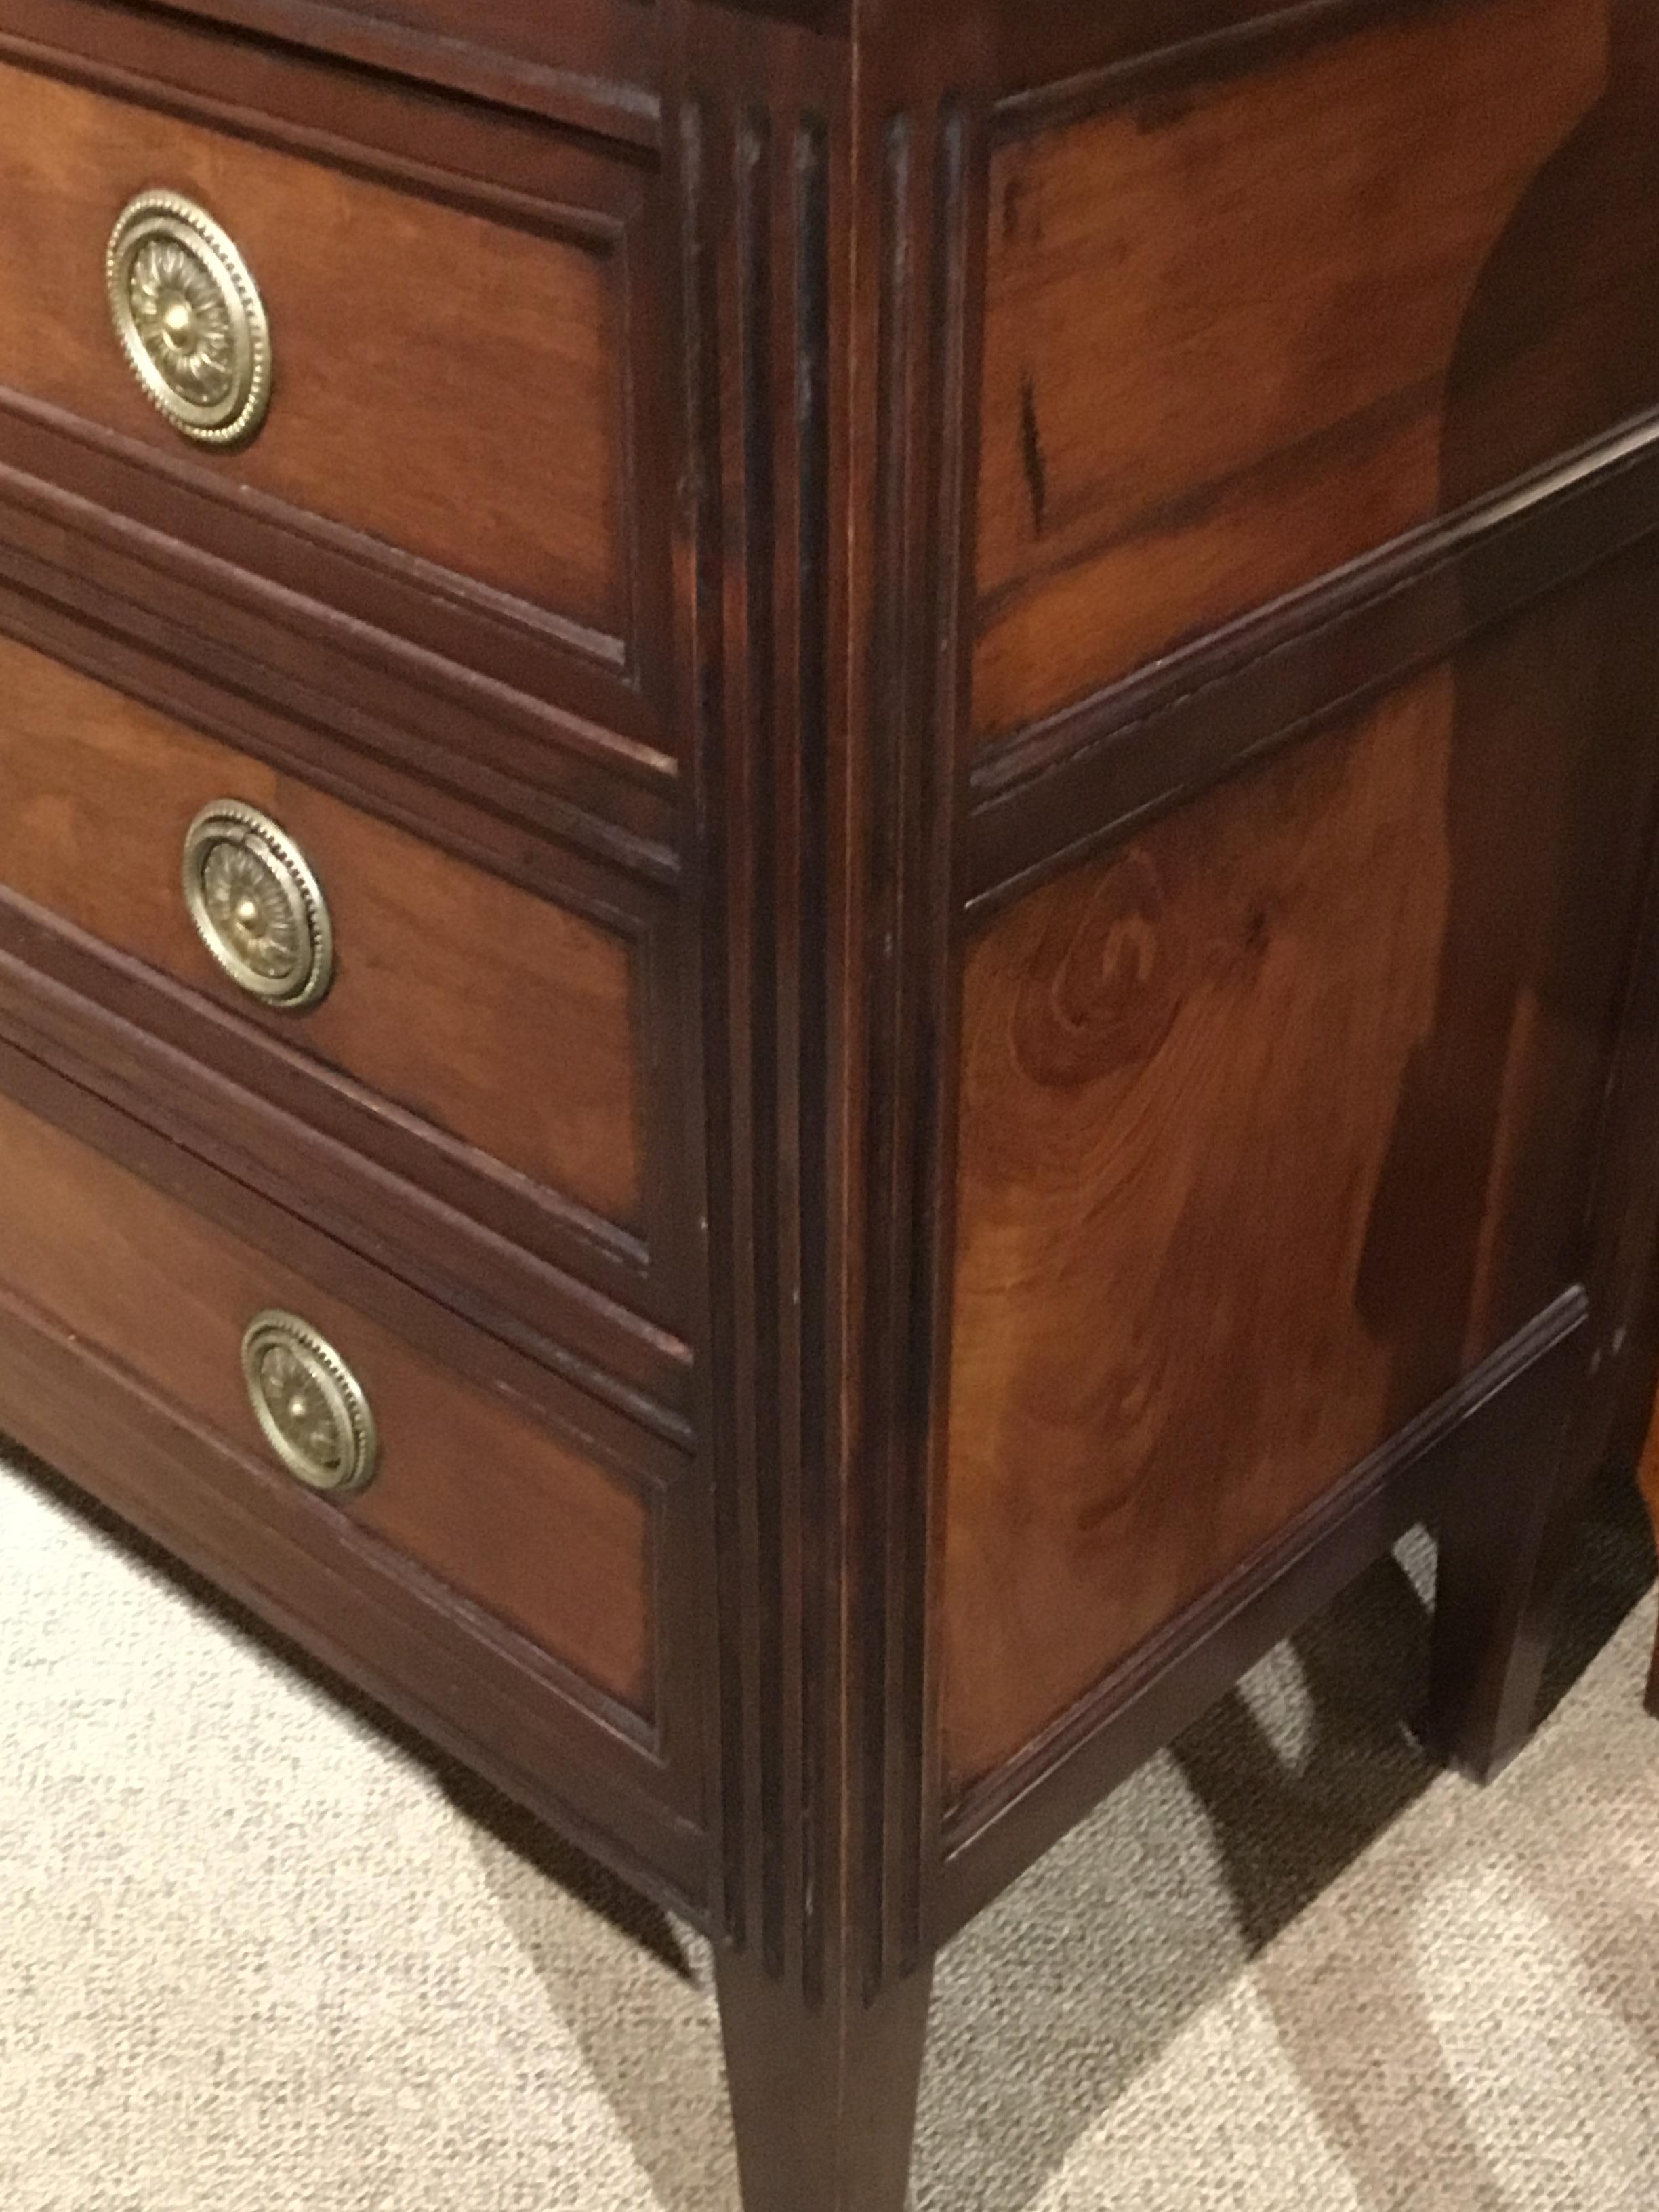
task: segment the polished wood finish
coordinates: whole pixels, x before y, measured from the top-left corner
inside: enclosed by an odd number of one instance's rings
[[[238,1352],[243,1328],[270,1306],[295,1310],[335,1343],[367,1390],[382,1434],[382,1471],[371,1488],[338,1509],[532,1638],[622,1704],[648,1719],[652,1704],[649,1504],[640,1492],[536,1430],[505,1404],[424,1361],[366,1316],[186,1212],[144,1182],[7,1101],[0,1099],[0,1139],[9,1167],[0,1202],[0,1265],[12,1290],[95,1352],[121,1365],[249,1456],[268,1456],[246,1399]]]
[[[483,11],[470,0],[194,0],[187,11],[204,18],[312,45],[327,52],[517,104],[585,129],[653,147],[659,137],[660,11],[653,0],[565,0],[555,14],[536,0],[517,0]]]
[[[1659,377],[1635,338],[1653,312],[1654,178],[1645,98],[1659,71],[1659,39],[1644,10],[1560,0],[1459,0],[1452,7],[1370,10],[1347,36],[1295,35],[1287,17],[1103,77],[1074,118],[1048,127],[1027,108],[992,163],[975,721],[981,738],[1029,723],[1167,650],[1510,479],[1659,398]]]
[[[337,67],[295,47],[210,33],[170,11],[112,9],[102,0],[12,0],[0,25],[0,63],[86,96],[159,153],[173,134],[204,149],[204,177],[232,171],[278,180],[261,199],[273,266],[303,292],[313,262],[330,267],[329,304],[313,316],[337,341],[297,404],[301,416],[353,420],[354,455],[338,458],[347,483],[365,470],[390,506],[359,518],[303,504],[318,490],[288,477],[261,488],[259,449],[282,429],[276,416],[239,455],[213,457],[177,438],[129,388],[125,428],[75,389],[60,405],[0,380],[0,499],[15,509],[12,532],[70,532],[83,540],[74,566],[101,569],[100,588],[189,633],[203,627],[308,691],[307,711],[360,732],[366,714],[391,720],[399,744],[424,731],[455,775],[521,779],[515,811],[558,798],[630,827],[673,785],[669,486],[642,473],[639,459],[668,410],[660,289],[651,266],[652,173],[632,152],[477,100],[443,100],[394,76]],[[500,380],[489,409],[471,410],[460,347],[431,343],[444,319],[414,277],[428,219],[474,335],[501,321],[505,360],[523,340],[523,285],[543,312],[574,288],[575,348],[599,381],[561,411],[557,386]],[[282,217],[289,181],[321,212],[357,207],[359,185],[383,193],[405,258],[381,283],[410,357],[353,325],[349,308],[374,294],[373,251],[354,229],[313,252]],[[549,580],[555,565],[588,575],[584,607],[533,599],[530,571],[500,586],[484,530],[506,493],[501,471],[538,492],[542,519],[501,532]],[[99,288],[92,265],[48,356],[94,374]],[[445,541],[435,553],[381,534],[410,496],[382,488],[398,477]],[[567,478],[605,486],[605,520],[546,508]],[[597,544],[614,545],[614,621],[597,614]],[[477,288],[492,270],[525,281],[495,308]],[[603,328],[583,329],[583,289],[604,294]],[[368,353],[373,381],[354,386],[336,362]],[[471,521],[446,507],[452,483],[467,485]],[[420,402],[406,428],[398,438],[397,392]],[[425,449],[449,455],[434,482]],[[98,264],[106,228],[86,239]]]
[[[640,1016],[628,942],[552,904],[9,641],[0,641],[0,880],[4,888],[235,1011],[282,1051],[314,1059],[619,1225],[641,1226]],[[223,975],[199,940],[180,892],[185,831],[203,805],[223,798],[268,811],[307,856],[330,905],[337,978],[324,1000],[299,1014],[264,1008]],[[215,1033],[204,1025],[195,1048],[211,1059]],[[118,1002],[124,979],[113,975],[107,988]]]
[[[1574,1400],[1584,1375],[1590,1302],[1576,1285],[1301,1512],[1111,1671],[1094,1692],[952,1808],[932,1923],[940,1936],[956,1932],[1149,1755],[1197,1719],[1246,1672],[1416,1523],[1443,1524],[1456,1502],[1481,1539],[1469,1573],[1447,1575],[1437,1595],[1434,1667],[1419,1733],[1474,1777],[1496,1770],[1525,1737],[1537,1685],[1516,1620],[1534,1629],[1549,1620],[1554,1592],[1535,1573],[1548,1548],[1528,1511],[1543,1492],[1559,1493],[1560,1429],[1539,1412]]]
[[[0,64],[0,383],[154,449],[168,462],[252,490],[605,634],[620,635],[627,618],[621,504],[624,478],[620,310],[613,264],[603,242],[538,234],[15,67]],[[113,339],[101,278],[102,257],[114,220],[135,191],[157,185],[199,201],[228,229],[251,266],[272,324],[276,381],[269,421],[246,448],[222,455],[189,446],[146,401]]]
[[[703,1513],[685,1445],[665,1441],[552,1370],[440,1304],[9,1043],[0,1041],[0,1094],[222,1233],[249,1261],[263,1255],[274,1278],[305,1281],[382,1328],[438,1373],[520,1414],[592,1468],[613,1472],[628,1492],[650,1499],[653,1525],[653,1717],[647,1723],[336,1505],[297,1485],[242,1434],[229,1437],[7,1287],[0,1268],[0,1380],[6,1428],[386,1704],[575,1832],[595,1839],[636,1879],[696,1917],[706,1911],[702,1711],[695,1656],[702,1640],[692,1575]]]
[[[0,1097],[57,1199],[0,1196],[29,1232],[0,1262],[0,1424],[708,1931],[714,1942],[747,2212],[900,2212],[933,1954],[1074,1820],[1417,1520],[1443,1539],[1426,1739],[1469,1773],[1491,1773],[1524,1741],[1581,1490],[1659,1363],[1659,556],[1655,16],[1637,0],[0,0],[0,78],[15,110],[0,264],[0,656],[17,709],[0,739]],[[281,383],[267,428],[239,456],[186,452],[129,391],[100,319],[99,194],[193,186],[242,240],[272,304]],[[313,848],[342,922],[337,995],[298,1022],[248,1010],[208,969],[171,902],[182,822],[230,775]],[[387,1402],[384,1484],[342,1509],[277,1475],[237,1413],[222,1355],[255,1289],[326,1316]],[[142,1326],[159,1303],[188,1318],[162,1346]]]
[[[1627,945],[1604,921],[1634,909],[1656,794],[1652,665],[1638,621],[1656,583],[1648,556],[1565,596],[1241,783],[1226,786],[996,918],[972,949],[964,991],[953,1400],[945,1515],[945,1760],[957,1787],[986,1772],[1573,1281],[1590,1148]]]
[[[915,1972],[871,2004],[832,2002],[804,2021],[776,1979],[759,1972],[747,1954],[722,1952],[715,1960],[726,2064],[745,2205],[790,2204],[799,2212],[842,2212],[846,2207],[902,2205],[905,2200],[932,1982],[931,1970]]]

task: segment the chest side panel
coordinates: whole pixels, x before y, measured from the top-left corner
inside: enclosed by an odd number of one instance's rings
[[[994,1769],[1559,1294],[1576,1277],[1595,1126],[1653,793],[1652,558],[1643,554],[1551,600],[1384,698],[1003,910],[971,946],[966,973],[945,1577],[946,1763],[958,1787]]]
[[[1311,10],[1264,20],[1104,72],[1082,93],[1015,104],[993,159],[983,375],[974,723],[981,743],[1024,727],[1181,646],[1501,485],[1659,398],[1659,358],[1650,343],[1656,302],[1656,164],[1649,120],[1659,66],[1659,29],[1648,9],[1571,0],[1462,0],[1451,7]]]

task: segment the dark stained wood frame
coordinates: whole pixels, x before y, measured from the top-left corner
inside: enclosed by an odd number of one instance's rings
[[[727,1632],[710,1723],[722,1733],[723,1996],[749,2202],[842,2212],[899,2206],[932,1952],[1109,1788],[1417,1518],[1442,1523],[1445,1553],[1428,1733],[1444,1755],[1480,1775],[1495,1771],[1524,1735],[1577,1486],[1599,1454],[1636,1300],[1657,1179],[1632,1139],[1659,1101],[1638,997],[1659,961],[1655,920],[1632,939],[1626,1047],[1609,1097],[1583,1278],[1029,1751],[950,1814],[939,1799],[937,1650],[928,1637],[951,1273],[954,1021],[965,935],[1003,902],[1277,745],[1306,735],[1647,537],[1659,523],[1655,419],[1612,426],[1591,445],[966,764],[966,623],[985,171],[994,132],[1031,122],[1025,87],[1063,79],[1068,112],[1121,57],[1248,12],[1198,0],[1176,9],[980,7],[862,22],[850,175],[837,171],[835,83],[819,92],[847,221],[828,226],[831,319],[868,372],[841,434],[855,525],[847,605],[854,638],[844,759],[832,714],[827,791],[800,788],[793,762],[813,708],[797,695],[808,611],[825,552],[799,534],[816,476],[781,404],[816,332],[800,315],[799,176],[777,152],[825,58],[819,42],[782,27],[735,47],[714,10],[687,10],[689,42],[664,108],[683,118],[691,435],[711,454],[681,576],[697,621],[686,689],[714,704],[698,741],[712,975],[706,1070],[713,1221],[727,1222],[708,1339],[729,1422],[708,1402],[719,1498],[713,1553]],[[1365,12],[1338,4],[1283,18],[1288,40]],[[825,2117],[845,2099],[871,2136],[864,2159]],[[1515,1537],[1493,1548],[1492,1498],[1503,1494]],[[826,964],[793,952],[811,920]],[[767,179],[759,212],[728,178]],[[783,1341],[765,1323],[778,1310],[803,1317]],[[834,246],[849,232],[863,243],[850,267]]]
[[[354,0],[172,0],[181,14],[241,28],[509,105],[610,139],[654,149],[660,138],[659,16],[653,0],[632,0],[617,8],[585,0],[550,15],[521,9],[522,28],[516,39],[465,0],[433,0],[426,7],[397,9],[354,4]]]
[[[4,1415],[33,1446],[714,1936],[749,2212],[900,2212],[933,1951],[1111,1786],[1419,1517],[1445,1542],[1429,1731],[1445,1758],[1489,1774],[1523,1738],[1578,1493],[1659,1364],[1659,876],[1627,931],[1629,961],[1577,1280],[1229,1578],[959,1802],[943,1794],[937,1607],[950,1336],[958,1003],[965,946],[1011,898],[1267,753],[1312,732],[1659,530],[1659,415],[1645,416],[971,758],[967,743],[987,169],[996,137],[1109,99],[1121,64],[1203,40],[1170,66],[1228,65],[1253,0],[959,0],[897,9],[861,0],[571,0],[569,60],[313,0],[212,0],[176,9],[3,0],[0,39],[83,25],[164,76],[203,17],[262,34],[213,46],[252,105],[311,47],[348,59],[351,116],[400,114],[414,84],[449,87],[477,170],[523,191],[522,149],[594,134],[635,179],[642,573],[659,552],[660,659],[637,691],[590,671],[551,686],[539,720],[443,663],[441,639],[370,640],[238,570],[235,544],[193,546],[162,489],[120,518],[55,477],[41,444],[0,454],[0,626],[240,742],[557,896],[597,883],[661,932],[657,1001],[685,1172],[663,1228],[665,1304],[599,1269],[545,1291],[544,1327],[530,1332],[478,1230],[435,1218],[455,1192],[377,1191],[338,1133],[241,1098],[216,1143],[153,1002],[123,1029],[34,935],[0,940],[0,1084],[453,1360],[664,1487],[662,1755],[521,1669],[499,1638],[387,1563],[333,1556],[307,1504],[273,1486],[255,1515],[236,1501],[212,1441],[9,1312]],[[1428,0],[1313,0],[1248,34],[1290,45]]]

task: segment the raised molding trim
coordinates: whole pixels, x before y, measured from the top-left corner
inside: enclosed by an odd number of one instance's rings
[[[956,1931],[1133,1769],[1199,1715],[1273,1644],[1431,1509],[1443,1487],[1446,1455],[1480,1451],[1480,1419],[1510,1390],[1552,1363],[1586,1332],[1592,1316],[1585,1288],[1574,1284],[1317,1499],[1216,1587],[1177,1614],[1011,1760],[968,1790],[946,1813],[936,1942]]]
[[[1659,412],[1647,414],[1534,473],[1397,540],[1158,663],[986,748],[973,766],[968,905],[976,919],[1254,760],[1349,713],[1659,529]]]

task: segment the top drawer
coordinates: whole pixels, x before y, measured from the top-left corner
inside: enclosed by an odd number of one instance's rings
[[[0,112],[0,450],[27,471],[269,579],[289,609],[294,591],[507,684],[512,692],[654,743],[659,732],[641,696],[648,644],[633,423],[641,380],[628,356],[648,319],[629,300],[640,256],[627,250],[651,177],[641,161],[591,150],[550,127],[204,31],[120,29],[122,13],[100,9],[84,28],[94,47],[44,69],[15,57],[15,40],[1,38]],[[223,443],[201,442],[152,401],[175,392],[193,408],[223,388],[237,340],[262,314],[269,333],[270,403]],[[165,222],[106,266],[123,210],[152,194],[199,210],[206,222]],[[36,0],[4,15],[77,36],[87,9]],[[125,317],[154,366],[148,397],[117,333]]]

